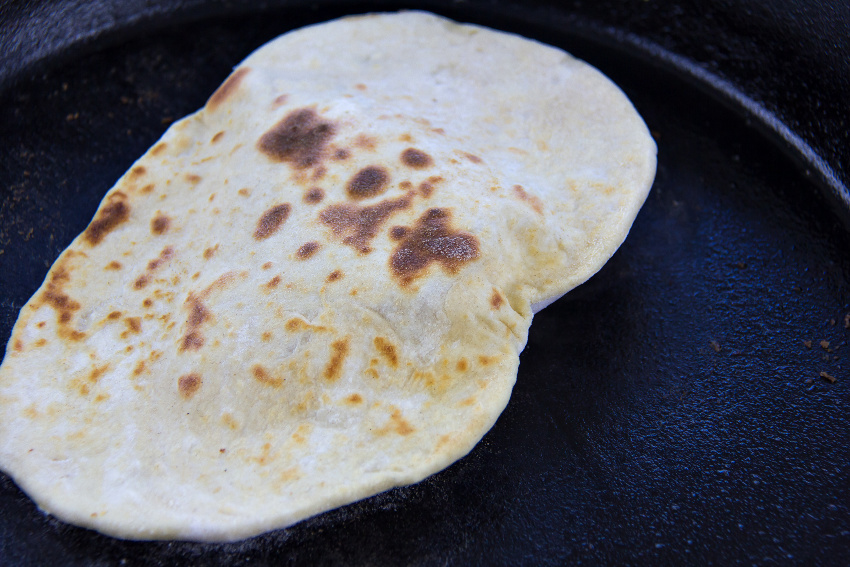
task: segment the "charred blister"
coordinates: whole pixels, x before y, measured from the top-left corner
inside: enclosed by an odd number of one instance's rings
[[[434,262],[439,263],[443,269],[452,274],[456,273],[463,265],[479,258],[479,242],[474,236],[466,232],[453,230],[450,225],[452,212],[444,208],[431,208],[425,212],[403,238],[390,258],[390,270],[404,287],[421,275]]]
[[[386,190],[390,180],[389,172],[385,168],[377,166],[367,166],[356,173],[349,181],[346,187],[347,194],[350,198],[358,200],[373,197],[382,193]]]
[[[289,163],[297,169],[305,169],[318,164],[323,155],[327,144],[335,133],[336,129],[333,123],[321,119],[313,109],[299,109],[290,113],[271,129],[262,136],[258,142],[258,149],[272,159],[276,161]]]
[[[403,151],[400,157],[403,164],[414,169],[420,169],[430,167],[433,163],[433,159],[426,153],[415,148],[408,148]]]
[[[320,213],[319,217],[322,222],[330,227],[336,236],[342,238],[343,243],[354,248],[359,252],[364,254],[371,251],[370,243],[377,234],[380,228],[395,212],[409,208],[412,200],[412,192],[395,199],[388,199],[372,205],[363,207],[351,204],[338,204],[330,205]]]
[[[275,206],[266,211],[259,220],[253,236],[257,240],[263,240],[271,236],[278,231],[283,222],[288,218],[291,208],[290,203],[285,203]]]

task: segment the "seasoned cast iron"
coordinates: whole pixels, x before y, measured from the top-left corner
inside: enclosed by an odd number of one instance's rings
[[[533,37],[566,49],[601,69],[624,89],[648,124],[660,148],[657,181],[625,244],[599,274],[535,317],[511,401],[493,429],[467,457],[417,485],[394,490],[245,542],[221,545],[174,542],[127,542],[67,525],[42,514],[8,477],[0,475],[0,564],[406,564],[802,564],[847,565],[850,549],[850,322],[850,204],[846,188],[850,171],[847,106],[850,96],[850,10],[846,3],[722,1],[469,2],[361,3],[104,1],[38,2],[8,1],[0,5],[0,337],[5,344],[18,313],[59,253],[87,225],[105,191],[172,121],[200,107],[233,66],[261,44],[288,29],[349,13],[413,6]]]

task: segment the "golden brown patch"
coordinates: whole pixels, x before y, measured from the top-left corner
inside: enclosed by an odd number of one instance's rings
[[[470,397],[461,401],[459,404],[462,407],[467,407],[473,405],[476,401],[474,397]]]
[[[189,399],[198,391],[202,384],[202,379],[199,373],[192,373],[182,376],[178,380],[178,390],[181,397],[187,400]]]
[[[288,99],[289,98],[287,94],[282,94],[278,96],[273,100],[272,107],[275,108],[285,105]]]
[[[278,286],[281,282],[281,277],[280,275],[276,275],[269,281],[264,285],[268,288],[272,289]]]
[[[170,221],[169,217],[159,214],[151,221],[151,232],[156,235],[161,235],[168,231],[170,225]]]
[[[413,141],[413,137],[409,134],[405,133],[407,134],[403,134],[398,138],[400,142],[412,143]]]
[[[137,376],[144,372],[146,367],[146,364],[144,360],[140,360],[135,367],[133,371],[133,375]]]
[[[33,343],[35,347],[41,347],[46,345],[47,344],[47,340],[43,338],[40,338]]]
[[[145,175],[146,173],[146,169],[145,167],[141,165],[137,165],[137,166],[132,167],[130,171],[131,176],[135,177],[139,177]]]
[[[390,178],[389,172],[385,168],[377,166],[367,166],[356,173],[348,182],[346,188],[347,195],[352,199],[359,200],[374,197],[386,191]]]
[[[150,298],[146,298],[142,303],[145,308],[150,308],[153,304],[153,300]]]
[[[159,142],[152,148],[151,153],[152,155],[156,156],[160,155],[163,151],[165,151],[167,147],[167,143],[165,142]]]
[[[456,369],[460,372],[466,372],[468,369],[468,362],[465,358],[461,358],[457,363],[456,365]]]
[[[264,213],[258,222],[253,236],[257,240],[262,240],[268,238],[278,231],[282,223],[288,218],[291,208],[290,203],[284,203],[272,207]]]
[[[494,288],[490,301],[491,306],[494,310],[498,310],[504,302],[504,299],[499,292],[499,291]]]
[[[224,131],[218,131],[212,138],[210,143],[214,144],[218,142],[224,137],[225,133]]]
[[[188,333],[183,337],[179,351],[193,350],[197,350],[202,347],[205,341],[203,337],[197,332],[193,331],[193,332]]]
[[[122,312],[120,311],[113,311],[108,314],[107,319],[112,320],[120,319],[121,315],[122,317]]]
[[[125,319],[125,323],[129,332],[135,334],[141,333],[141,317],[129,317]]]
[[[102,207],[95,219],[89,225],[84,233],[84,238],[91,246],[95,246],[101,242],[106,236],[118,226],[125,222],[129,219],[130,208],[123,199],[123,194],[119,192],[115,192],[107,198],[107,204]]]
[[[543,205],[541,200],[537,196],[529,194],[521,185],[514,185],[513,190],[516,196],[529,205],[537,213],[543,215]]]
[[[410,207],[412,200],[412,192],[394,199],[388,199],[373,205],[361,207],[351,204],[340,204],[330,205],[320,213],[319,217],[322,222],[329,226],[337,237],[341,237],[344,244],[351,246],[363,255],[371,251],[370,243],[377,234],[382,225],[396,212]]]
[[[104,268],[107,270],[112,271],[116,271],[121,269],[122,268],[122,264],[116,261],[112,261]]]
[[[266,262],[261,266],[263,270],[267,270],[272,268],[273,267],[273,263],[269,261],[270,262]]]
[[[393,411],[387,424],[375,433],[381,435],[392,431],[403,436],[413,433],[415,430],[410,423],[406,421],[402,415],[400,410],[396,408]]]
[[[174,250],[172,246],[166,246],[161,252],[158,258],[150,261],[147,266],[147,270],[154,271],[158,269],[167,261],[172,258],[174,254]]]
[[[477,239],[469,233],[454,230],[450,228],[451,213],[448,209],[434,208],[428,210],[417,220],[415,225],[405,236],[393,253],[390,259],[391,272],[404,287],[418,277],[434,262],[438,262],[447,273],[454,274],[466,263],[476,260],[479,256]]]
[[[202,179],[202,177],[196,174],[187,173],[184,177],[184,179],[188,182],[192,184],[196,184],[200,182]]]
[[[267,342],[271,340],[273,335],[270,331],[266,331],[262,333],[261,337],[262,341]]]
[[[340,377],[344,360],[349,351],[349,340],[348,337],[331,343],[331,354],[330,359],[324,370],[323,376],[329,381],[335,381]]]
[[[155,189],[155,185],[152,183],[151,183],[144,185],[139,191],[143,194],[147,194],[151,193]]]
[[[479,363],[483,366],[488,366],[498,361],[498,357],[492,356],[480,355],[478,358]]]
[[[326,282],[329,283],[336,281],[342,278],[343,277],[343,273],[339,270],[335,270],[329,274],[326,279]]]
[[[325,147],[335,133],[336,128],[333,123],[320,119],[314,109],[302,108],[291,112],[261,137],[257,144],[258,149],[272,160],[280,162],[287,162],[297,169],[305,169],[318,164],[325,152]]]
[[[134,281],[133,287],[137,290],[140,290],[146,287],[150,280],[147,275],[142,275]]]
[[[104,393],[100,393],[95,397],[94,401],[96,402],[100,402],[104,401],[109,398],[109,395]]]
[[[24,350],[24,346],[21,340],[17,338],[14,342],[13,349],[17,352],[21,352]]]
[[[354,88],[361,91],[365,91],[367,90],[367,86],[365,84],[361,83],[358,83],[354,85]]]
[[[400,158],[403,164],[414,169],[421,169],[429,167],[433,164],[433,159],[427,153],[412,147],[404,150],[401,155]]]
[[[221,421],[231,430],[235,430],[239,429],[239,424],[231,414],[227,413],[222,415]]]
[[[207,109],[213,111],[236,92],[241,82],[251,69],[247,67],[242,67],[234,71],[218,88],[210,97],[206,104]]]
[[[348,404],[355,405],[359,404],[363,402],[363,397],[359,394],[355,393],[345,398],[345,400]]]
[[[219,247],[219,244],[214,245],[216,246],[206,248],[204,251],[203,256],[204,259],[208,260],[214,256],[217,251]]]
[[[284,380],[282,378],[274,377],[261,365],[257,364],[252,367],[252,374],[256,380],[265,385],[271,386],[276,388],[281,386]]]
[[[304,244],[297,250],[296,255],[297,259],[304,260],[309,258],[312,256],[319,250],[320,246],[318,242],[314,241],[311,241]]]
[[[354,145],[359,148],[369,150],[374,150],[377,146],[377,141],[375,138],[368,136],[364,134],[360,134],[354,141]]]
[[[250,190],[247,188],[241,188],[243,189],[239,189],[237,193],[242,196],[246,197],[250,196]]]
[[[475,155],[465,152],[460,152],[463,157],[464,157],[470,161],[470,162],[478,164],[482,163],[482,159],[479,157]]]
[[[92,383],[97,383],[102,375],[109,369],[109,364],[105,364],[101,366],[95,365],[89,375],[88,380]]]
[[[396,347],[386,339],[382,337],[375,337],[374,342],[375,347],[381,356],[393,367],[397,367],[398,363],[398,355],[396,351]]]

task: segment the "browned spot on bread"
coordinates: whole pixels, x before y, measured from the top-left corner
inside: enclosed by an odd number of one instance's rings
[[[133,375],[137,376],[144,372],[146,367],[146,364],[144,360],[139,360],[133,371]]]
[[[41,347],[46,345],[47,344],[47,340],[43,338],[39,338],[41,339],[36,340],[34,344],[35,347]]]
[[[418,188],[419,194],[426,198],[432,196],[436,183],[443,181],[443,178],[438,176],[431,176],[426,180],[421,183]]]
[[[167,143],[165,142],[159,142],[152,148],[151,153],[152,155],[156,156],[160,155],[163,151],[165,151],[167,147]]]
[[[326,279],[326,282],[330,283],[338,280],[343,277],[343,273],[339,270],[335,270],[329,274]]]
[[[279,229],[281,225],[288,217],[291,207],[289,203],[284,203],[275,206],[266,211],[259,220],[253,236],[257,240],[262,240],[267,238],[274,234]]]
[[[133,286],[135,290],[140,290],[146,287],[150,280],[148,275],[142,275],[135,280]]]
[[[499,309],[504,302],[504,299],[498,291],[494,287],[490,302],[491,307],[495,310]]]
[[[395,346],[386,339],[382,337],[375,337],[374,342],[375,347],[381,356],[393,367],[397,367],[398,363],[398,357]]]
[[[211,96],[206,104],[207,109],[213,111],[220,105],[234,94],[245,76],[250,72],[250,68],[243,67],[235,70]]]
[[[473,405],[475,403],[475,399],[474,397],[470,397],[463,400],[459,403],[460,406],[465,407]]]
[[[375,138],[368,136],[364,134],[360,134],[354,141],[355,146],[362,149],[370,150],[374,150],[377,146],[377,142]]]
[[[63,264],[59,264],[51,273],[46,289],[41,296],[41,300],[52,307],[56,311],[58,324],[63,327],[59,329],[60,336],[65,336],[74,340],[78,340],[86,335],[64,328],[69,323],[73,316],[73,312],[78,310],[82,307],[78,302],[72,299],[64,292],[63,287],[70,279],[70,275],[67,269]]]
[[[92,246],[99,244],[108,234],[118,226],[129,219],[130,208],[121,197],[115,198],[118,193],[113,193],[108,199],[109,202],[102,208],[96,218],[89,225],[84,233],[84,237],[88,243]]]
[[[488,366],[493,363],[497,362],[498,358],[494,356],[491,356],[481,355],[478,357],[479,363],[483,366]]]
[[[252,373],[255,379],[264,385],[268,385],[276,388],[281,386],[283,382],[283,379],[274,377],[261,365],[257,364],[252,367]]]
[[[170,225],[170,221],[169,217],[161,214],[157,214],[151,222],[151,232],[156,235],[161,235],[168,231]]]
[[[199,183],[202,179],[202,177],[196,174],[187,173],[184,177],[186,181],[192,184],[195,184]]]
[[[109,398],[109,394],[101,393],[96,396],[94,400],[96,402],[100,402],[104,401]]]
[[[390,177],[388,172],[385,168],[377,166],[367,166],[356,173],[349,181],[346,187],[346,191],[349,197],[359,200],[376,196],[382,193],[386,190]]]
[[[451,274],[455,273],[465,264],[478,258],[479,241],[469,233],[454,230],[450,227],[451,213],[448,209],[433,208],[426,211],[416,222],[414,226],[399,244],[390,259],[391,272],[400,282],[402,286],[406,286],[425,271],[431,263],[438,262],[444,270]]]
[[[101,366],[95,365],[92,369],[90,373],[88,378],[89,382],[93,383],[97,383],[102,375],[103,376],[109,368],[109,364],[105,364]]]
[[[413,138],[410,134],[406,133],[407,134],[402,134],[398,139],[403,142],[411,143],[413,142]]]
[[[204,342],[204,338],[197,332],[192,331],[188,333],[184,336],[180,347],[180,351],[193,350],[198,350],[203,346]]]
[[[395,199],[388,199],[373,205],[361,207],[351,204],[340,204],[330,205],[320,213],[320,220],[331,228],[337,237],[342,237],[343,243],[353,247],[359,252],[364,254],[371,251],[370,245],[371,241],[377,234],[380,228],[394,212],[408,208],[412,200],[412,194],[408,193]]]
[[[267,288],[272,289],[278,286],[281,282],[281,276],[279,275],[275,275],[272,279],[268,281],[265,285]]]
[[[350,157],[351,153],[348,149],[343,148],[339,148],[334,151],[333,158],[336,160],[341,161],[345,160]]]
[[[405,436],[415,431],[415,430],[403,417],[399,409],[395,409],[390,417],[390,422],[387,426],[400,435]]]
[[[13,349],[17,352],[21,352],[24,350],[24,346],[21,340],[17,338],[14,342]]]
[[[297,169],[302,169],[314,166],[318,163],[324,154],[325,147],[335,132],[335,126],[330,122],[320,119],[314,110],[305,108],[293,111],[263,135],[258,142],[257,146],[259,150],[275,161],[289,163]]]
[[[122,268],[122,264],[116,261],[112,261],[104,268],[107,270],[114,271],[119,270]]]
[[[166,246],[161,252],[158,258],[153,260],[148,263],[147,268],[150,271],[154,271],[161,267],[163,264],[173,257],[174,253],[174,250],[172,246]]]
[[[266,262],[261,266],[263,270],[267,270],[272,268],[273,267],[273,263],[269,261],[270,262]]]
[[[399,183],[399,188],[405,191],[409,191],[411,188],[412,190],[413,184],[408,180],[406,180]]]
[[[250,196],[250,190],[247,188],[240,188],[237,193],[242,196],[246,197]]]
[[[274,99],[272,106],[275,108],[285,105],[288,99],[289,98],[287,94],[281,94]]]
[[[111,320],[115,320],[120,319],[121,315],[122,317],[122,312],[120,311],[113,311],[108,314],[107,319]]]
[[[462,358],[457,362],[456,367],[459,372],[466,372],[468,369],[468,363],[466,359]]]
[[[361,395],[357,393],[354,393],[345,398],[346,402],[352,405],[356,405],[362,403],[363,399]]]
[[[419,169],[425,168],[431,166],[433,163],[433,159],[426,153],[415,148],[407,148],[402,153],[400,157],[401,161],[407,166],[412,168]]]
[[[146,298],[143,302],[143,306],[147,308],[150,308],[153,304],[153,300],[150,298]]]
[[[134,334],[137,334],[141,332],[141,317],[125,317],[125,323],[127,327],[128,331]]]
[[[181,397],[187,400],[189,399],[198,391],[202,384],[202,379],[199,373],[192,373],[182,376],[178,380],[178,390]]]
[[[543,215],[543,205],[541,200],[537,196],[529,194],[521,185],[514,185],[513,190],[516,196],[533,208],[533,210],[539,214]]]
[[[358,83],[354,85],[354,88],[358,90],[363,91],[367,90],[367,86],[365,84],[361,83]]]
[[[225,132],[223,131],[218,131],[212,138],[210,142],[214,144],[220,141],[224,136]]]
[[[204,251],[203,256],[204,259],[208,260],[214,256],[217,251],[219,247],[219,244],[214,245],[216,246],[206,248]]]
[[[239,428],[239,424],[231,414],[226,413],[222,415],[221,421],[229,428],[232,430],[236,430]]]
[[[316,204],[320,202],[324,199],[325,194],[324,190],[318,187],[314,187],[306,192],[303,198],[304,202],[311,204]]]
[[[146,174],[146,169],[144,166],[140,165],[135,165],[137,166],[132,167],[130,171],[131,176],[134,177],[140,177]]]
[[[273,335],[270,331],[266,331],[262,333],[261,338],[264,342],[266,342],[270,341]]]
[[[331,354],[330,359],[323,372],[324,377],[329,381],[335,381],[340,377],[344,360],[349,351],[349,340],[346,336],[346,338],[335,341],[331,343]]]
[[[297,250],[296,255],[297,258],[302,260],[307,259],[314,255],[318,250],[320,246],[318,242],[314,241],[311,241],[304,244]]]
[[[403,239],[407,236],[410,231],[411,230],[407,227],[397,225],[390,228],[390,236],[392,240],[398,241]]]
[[[478,164],[482,163],[483,160],[479,157],[475,155],[465,152],[460,152],[463,156],[471,162]]]
[[[146,194],[153,192],[155,185],[151,183],[149,183],[142,187],[140,190],[141,193]]]

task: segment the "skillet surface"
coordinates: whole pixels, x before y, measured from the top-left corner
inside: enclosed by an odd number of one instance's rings
[[[535,317],[511,402],[493,429],[465,459],[417,485],[397,489],[246,542],[224,545],[171,542],[125,542],[67,525],[41,514],[9,478],[0,474],[0,564],[169,564],[188,561],[207,564],[443,564],[678,563],[735,564],[798,563],[841,564],[850,553],[850,326],[850,233],[818,186],[752,124],[664,66],[655,66],[622,48],[530,24],[489,19],[487,23],[547,40],[596,65],[626,91],[651,128],[660,148],[657,181],[625,244],[599,274]],[[105,191],[172,121],[200,107],[233,66],[257,46],[288,29],[339,15],[333,12],[274,12],[171,27],[68,59],[34,80],[24,79],[0,96],[0,337],[4,344],[20,309],[63,248],[87,225]]]

